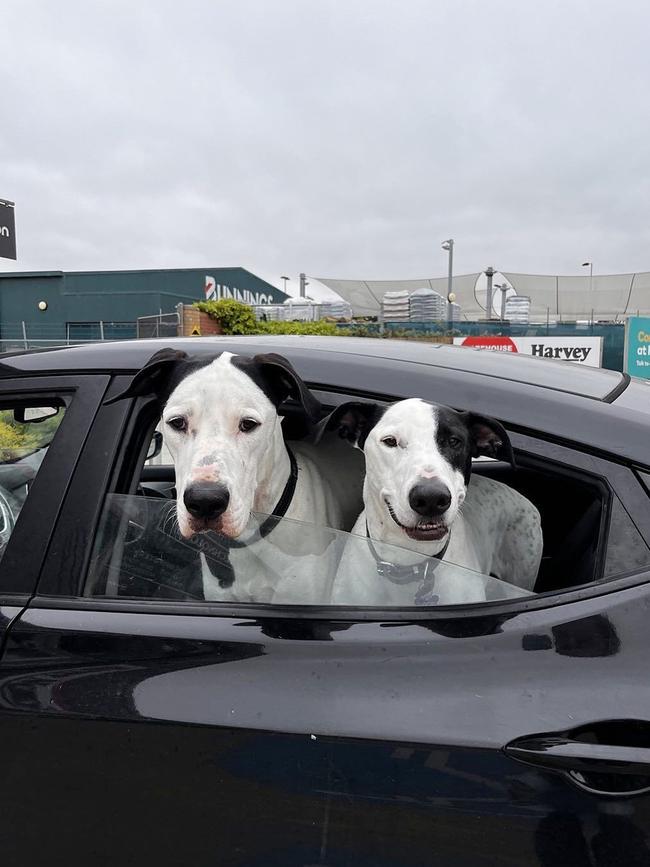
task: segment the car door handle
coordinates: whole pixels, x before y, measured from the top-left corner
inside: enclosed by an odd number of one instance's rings
[[[555,735],[535,735],[514,740],[505,746],[505,753],[509,756],[525,763],[545,768],[586,773],[642,775],[650,777],[650,748],[589,743]]]

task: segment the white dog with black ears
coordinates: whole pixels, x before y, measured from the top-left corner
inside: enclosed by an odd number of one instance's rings
[[[287,359],[273,352],[247,357],[224,352],[207,357],[190,357],[184,352],[165,348],[155,354],[133,380],[127,390],[110,400],[154,394],[161,404],[164,439],[174,461],[177,493],[176,513],[181,540],[190,540],[202,553],[202,589],[205,599],[242,602],[310,601],[313,592],[320,602],[321,586],[315,579],[310,590],[310,573],[295,555],[300,546],[295,527],[282,532],[282,517],[334,528],[341,527],[341,510],[329,482],[322,475],[311,458],[287,448],[277,408],[288,398],[296,400],[311,423],[320,417],[321,407]],[[251,511],[273,516],[251,532]]]
[[[332,604],[387,606],[454,604],[485,601],[498,583],[482,576],[492,576],[513,585],[511,595],[522,595],[533,589],[542,554],[542,536],[539,513],[533,504],[514,489],[484,476],[471,476],[472,458],[482,455],[514,463],[512,448],[504,427],[493,419],[428,403],[419,399],[407,399],[386,407],[357,401],[341,405],[319,425],[319,433],[332,428],[365,453],[366,467],[363,495],[364,505],[342,558],[332,592]]]

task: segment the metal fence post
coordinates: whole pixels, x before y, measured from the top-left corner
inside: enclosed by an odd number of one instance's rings
[[[23,335],[24,347],[26,349],[28,349],[27,333],[26,328],[26,324],[24,320],[22,322],[22,331]]]

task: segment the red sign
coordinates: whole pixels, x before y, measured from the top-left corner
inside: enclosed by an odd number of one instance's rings
[[[518,351],[514,341],[510,337],[504,336],[470,336],[463,339],[461,345],[466,346],[480,347],[509,352],[516,352]]]

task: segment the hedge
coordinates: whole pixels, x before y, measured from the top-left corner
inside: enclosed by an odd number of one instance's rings
[[[339,333],[334,323],[323,321],[305,322],[283,321],[260,321],[256,320],[253,310],[250,306],[233,299],[221,299],[216,301],[196,302],[194,306],[221,324],[224,334],[240,335],[253,334],[300,334],[333,336]]]

